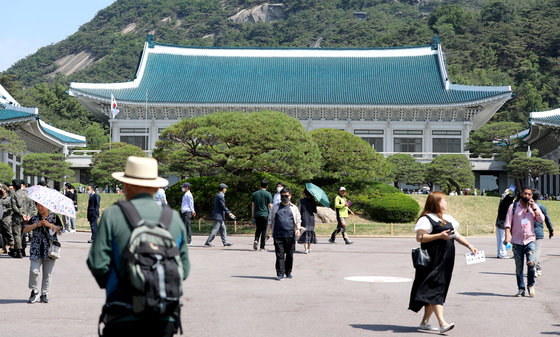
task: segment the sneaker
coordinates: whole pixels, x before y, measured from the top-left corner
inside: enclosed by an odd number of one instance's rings
[[[39,293],[32,289],[31,294],[27,302],[28,303],[30,304],[35,303],[38,301],[39,297]]]
[[[421,323],[418,328],[420,330],[433,331],[437,331],[440,329],[436,327],[435,327],[428,323],[427,324],[423,324]]]
[[[40,302],[43,303],[48,303],[48,299],[46,294],[42,295],[40,297]]]
[[[354,243],[352,242],[354,241],[352,241],[348,239],[346,239],[345,242],[345,244],[349,245]]]
[[[265,248],[260,248],[260,251],[263,252],[267,252],[267,249]]]
[[[68,233],[69,231],[65,229],[61,232],[64,233]]]
[[[214,245],[208,242],[204,244],[206,245],[204,246],[209,247],[213,247]]]
[[[290,279],[294,278],[293,277],[291,273],[290,274],[286,274],[286,278]]]
[[[258,247],[258,241],[255,240],[253,244],[253,249],[256,251]]]
[[[519,289],[518,293],[514,296],[519,297],[524,297],[525,295],[525,290],[523,289]]]
[[[77,231],[75,229],[71,229],[70,232],[70,233],[74,233]]]
[[[308,254],[309,252],[309,251],[307,248],[304,252],[304,254]]]
[[[284,278],[283,275],[278,275],[275,279],[278,281],[280,281]]]
[[[534,286],[529,286],[528,288],[529,296],[531,297],[535,297],[535,291]]]
[[[335,240],[331,238],[327,241],[330,243],[335,243]]]
[[[227,242],[223,244],[225,246],[223,247],[228,247],[234,245],[231,243]]]
[[[445,326],[441,327],[440,326],[439,333],[441,334],[453,329],[455,325],[454,323],[451,323]]]

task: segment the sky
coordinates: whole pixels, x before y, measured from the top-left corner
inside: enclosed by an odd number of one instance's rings
[[[20,59],[32,54],[42,47],[61,41],[77,31],[79,27],[94,18],[98,11],[105,8],[116,0],[3,0],[0,6],[2,17],[0,21],[0,33],[3,37],[3,41],[0,45],[0,71],[4,71]]]

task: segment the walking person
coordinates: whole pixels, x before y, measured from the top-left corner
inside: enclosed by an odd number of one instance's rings
[[[187,243],[191,244],[192,240],[191,219],[197,215],[194,208],[194,200],[192,194],[190,190],[191,186],[189,182],[185,182],[182,186],[182,190],[184,193],[182,200],[181,209],[181,216],[183,221],[186,228],[187,236]]]
[[[91,246],[86,264],[100,287],[106,289],[106,300],[100,320],[105,324],[102,333],[103,337],[120,336],[173,336],[180,327],[180,301],[182,282],[188,276],[190,268],[187,245],[185,239],[186,231],[178,213],[167,206],[160,206],[152,199],[159,187],[169,184],[167,180],[158,176],[158,165],[156,159],[130,156],[127,160],[125,172],[114,172],[112,176],[123,183],[126,207],[120,202],[107,208],[101,217],[96,238]],[[143,281],[144,291],[131,281],[131,267],[138,267],[142,261],[127,258],[133,243],[131,237],[133,231],[145,234],[142,251],[144,261],[157,261],[151,271],[143,269],[142,273],[147,273]],[[123,209],[132,209],[140,220],[135,221],[125,215]],[[146,223],[151,224],[161,223],[162,227],[141,225]],[[160,236],[150,234],[159,229]],[[143,235],[135,235],[137,239]]]
[[[527,283],[529,296],[534,297],[535,293],[534,285],[535,283],[535,275],[536,241],[534,225],[536,221],[544,223],[544,216],[538,205],[532,200],[533,189],[525,187],[521,191],[520,200],[512,204],[509,208],[505,223],[506,231],[506,237],[503,244],[512,243],[516,269],[516,277],[518,289],[517,297],[525,296],[525,284],[523,276],[524,266],[525,259],[527,264]]]
[[[168,203],[166,198],[166,194],[164,188],[159,188],[155,195],[154,194],[154,199],[158,205],[167,205]]]
[[[267,191],[268,185],[268,181],[264,178],[260,184],[260,189],[252,194],[252,201],[251,206],[252,218],[256,226],[253,248],[255,251],[259,246],[259,240],[260,242],[260,250],[265,251],[267,221],[270,210],[272,207],[273,198],[270,192]]]
[[[77,199],[77,195],[75,190],[74,188],[70,183],[66,183],[65,186],[65,196],[73,201],[74,207],[77,214],[78,206]],[[63,216],[64,222],[64,232],[75,232],[75,219],[71,217],[67,216]]]
[[[534,227],[535,233],[535,239],[536,253],[535,260],[536,264],[535,277],[537,278],[542,275],[542,267],[540,259],[542,247],[544,236],[544,227],[542,222],[536,221]],[[533,194],[533,199],[542,212],[544,216],[546,225],[549,233],[549,239],[551,239],[553,235],[553,229],[546,207],[542,204],[538,202],[540,194],[537,190]]]
[[[447,295],[453,271],[455,258],[455,240],[467,248],[475,255],[478,250],[473,246],[458,232],[459,224],[452,216],[444,213],[447,209],[447,203],[443,192],[432,192],[428,196],[423,210],[415,225],[416,241],[421,243],[421,248],[426,249],[430,257],[430,267],[421,267],[416,269],[415,276],[410,295],[409,310],[417,312],[424,307],[424,314],[419,327],[420,330],[446,332],[454,328],[455,323],[447,323],[443,315],[443,308]],[[432,326],[429,322],[432,313],[437,317],[440,328]]]
[[[277,275],[276,280],[281,281],[285,275],[288,279],[292,279],[293,260],[293,255],[295,251],[295,244],[296,238],[300,235],[301,225],[301,216],[297,206],[290,202],[291,196],[291,190],[286,187],[281,190],[281,202],[273,206],[268,218],[267,231],[267,240],[272,232],[274,242],[276,261],[275,266]]]
[[[315,225],[315,215],[317,212],[317,208],[316,203],[314,198],[309,191],[305,188],[303,192],[303,198],[299,200],[298,211],[299,209],[301,215],[302,225],[305,229],[298,240],[298,244],[299,243],[304,245],[304,253],[308,255],[311,251],[311,244],[315,244],[317,243],[315,231],[314,229]]]
[[[209,247],[213,247],[212,242],[219,230],[222,242],[225,247],[232,246],[232,243],[228,242],[227,233],[225,222],[226,216],[228,216],[232,219],[235,219],[235,215],[226,207],[225,200],[225,194],[227,191],[228,186],[222,182],[218,188],[219,191],[216,195],[214,201],[214,206],[212,214],[214,221],[213,227],[210,234],[205,243],[205,246]]]
[[[514,190],[507,188],[502,195],[499,203],[497,216],[495,224],[496,228],[497,252],[497,258],[502,259],[506,259],[510,258],[507,254],[507,250],[504,244],[505,238],[505,222],[509,207],[514,201]]]
[[[12,218],[11,197],[11,193],[9,188],[3,183],[1,193],[0,206],[2,209],[2,216],[0,219],[0,233],[2,234],[4,246],[3,249],[3,253],[13,254],[14,245],[14,241],[12,233]]]
[[[14,252],[11,256],[14,258],[21,258],[26,256],[23,244],[24,243],[23,230],[24,223],[28,221],[30,217],[28,216],[26,195],[25,191],[22,187],[20,179],[11,181],[15,191],[11,198],[12,218],[12,233],[14,241]]]
[[[346,231],[346,221],[349,211],[353,216],[354,214],[349,208],[350,203],[345,197],[346,191],[345,187],[339,187],[339,194],[335,198],[335,209],[337,221],[337,228],[333,232],[329,240],[330,243],[335,243],[336,235],[342,231],[342,236],[346,244],[352,244],[353,242],[349,240],[348,235]]]
[[[280,203],[281,201],[281,197],[280,193],[282,189],[286,187],[286,185],[281,182],[278,182],[276,188],[277,194],[276,192],[273,198],[273,205],[276,205]]]
[[[40,298],[40,303],[49,303],[48,296],[51,280],[51,276],[54,266],[56,260],[48,256],[48,248],[52,241],[58,241],[57,234],[61,233],[63,225],[59,217],[40,203],[36,203],[37,214],[30,218],[29,222],[24,226],[24,232],[29,233],[33,233],[30,243],[30,262],[29,285],[31,292],[28,302],[30,304],[37,302]],[[39,275],[42,270],[41,294],[39,298]]]
[[[92,244],[96,236],[97,228],[97,223],[99,216],[100,201],[100,197],[96,190],[94,185],[90,183],[87,187],[87,192],[89,195],[87,213],[87,219],[90,223],[91,235],[91,239],[87,242]]]

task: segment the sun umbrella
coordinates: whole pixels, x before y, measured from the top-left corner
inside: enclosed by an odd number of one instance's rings
[[[312,183],[306,183],[305,185],[307,190],[311,193],[318,203],[319,203],[326,207],[330,207],[330,203],[327,195],[321,188],[317,186]]]
[[[38,185],[35,185],[27,188],[28,196],[31,199],[44,206],[54,213],[56,213],[74,218],[76,218],[76,211],[74,207],[73,201],[65,196],[59,192],[53,189]]]

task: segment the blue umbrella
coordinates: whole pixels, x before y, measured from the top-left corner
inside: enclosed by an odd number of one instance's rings
[[[326,207],[330,207],[330,203],[327,195],[321,188],[317,186],[312,183],[306,183],[305,185],[307,190],[310,192],[318,203],[321,204]]]

